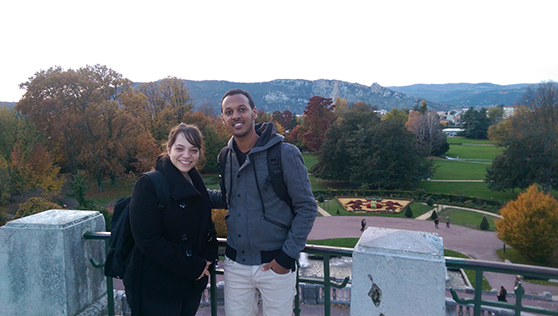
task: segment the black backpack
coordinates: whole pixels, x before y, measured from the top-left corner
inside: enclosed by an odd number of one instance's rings
[[[281,162],[281,148],[282,142],[279,142],[267,149],[267,154],[268,176],[265,181],[264,188],[269,187],[270,183],[279,198],[287,203],[294,215],[294,211],[291,198],[288,193],[286,185],[283,179],[283,174]],[[226,190],[224,184],[224,170],[226,161],[230,148],[226,146],[221,149],[218,158],[218,164],[220,171],[220,184],[223,200],[226,200]]]
[[[118,200],[115,204],[113,215],[111,234],[104,267],[104,276],[123,279],[129,260],[129,256],[135,246],[135,242],[130,228],[129,211],[129,204],[132,197],[126,197]],[[161,211],[166,207],[170,199],[170,192],[167,181],[163,174],[156,170],[142,174],[151,178],[155,186],[158,206]]]

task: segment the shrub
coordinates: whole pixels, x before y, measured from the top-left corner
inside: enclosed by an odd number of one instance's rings
[[[405,217],[410,218],[414,217],[413,216],[413,213],[410,206],[408,206],[405,211]]]
[[[489,230],[489,224],[487,219],[484,215],[482,221],[481,219],[480,228],[482,230]]]
[[[433,220],[437,218],[438,218],[438,216],[436,210],[434,210],[431,215],[430,218]]]
[[[19,209],[17,210],[15,218],[19,218],[27,216],[45,211],[51,209],[61,209],[61,206],[46,199],[41,197],[33,197],[28,199],[25,203],[20,204]]]
[[[215,224],[215,226],[217,233],[217,237],[224,238],[228,237],[227,236],[227,228],[225,220],[225,216],[227,212],[227,210],[223,209],[212,209],[212,219]]]
[[[429,206],[433,206],[434,204],[434,199],[432,197],[428,197],[426,201],[427,205]]]
[[[323,203],[325,200],[323,194],[321,194],[319,195],[317,200],[319,201],[317,202]]]

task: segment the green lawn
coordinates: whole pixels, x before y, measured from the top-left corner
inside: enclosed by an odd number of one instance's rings
[[[485,144],[496,145],[496,143],[497,142],[486,139],[468,139],[464,137],[449,137],[448,136],[447,141],[451,145],[452,143],[471,144]]]
[[[439,159],[433,159],[434,164],[437,166],[436,173],[430,178],[433,180],[484,180],[486,172],[486,168],[490,166],[490,162],[466,161],[462,161]]]
[[[488,189],[486,183],[470,182],[469,183],[463,182],[441,182],[423,181],[416,187],[421,188],[430,193],[451,194],[474,197],[485,199],[492,199],[501,201],[504,203],[509,200],[517,197],[519,191],[517,190],[513,193],[509,191],[508,192],[492,191]]]
[[[458,157],[464,159],[494,159],[498,155],[502,153],[504,147],[498,147],[491,145],[464,144],[464,145],[451,144],[448,152],[446,152],[445,156],[456,158]]]
[[[539,262],[533,260],[525,256],[524,256],[514,249],[508,247],[504,250],[503,248],[496,251],[496,253],[503,261],[507,259],[513,263],[517,264],[521,264],[546,267],[558,268],[558,261],[555,259],[547,264],[543,264]],[[558,286],[558,283],[545,280],[527,278],[522,281],[537,284]]]
[[[354,248],[359,239],[360,238],[334,238],[334,239],[312,240],[308,240],[306,244],[322,245],[326,246],[339,247]]]
[[[480,224],[483,218],[486,217],[489,224],[489,230],[494,231],[495,229],[494,219],[496,219],[496,217],[479,213],[467,211],[459,209],[453,208],[444,208],[438,215],[441,225],[445,225],[445,221],[446,217],[450,217],[451,225],[458,225],[467,227],[475,229],[480,229]]]
[[[460,258],[471,259],[468,256],[459,252],[447,249],[444,249],[444,256],[451,257]],[[464,270],[465,273],[471,284],[474,287],[475,282],[476,278],[476,272],[473,270]],[[487,291],[489,291],[493,289],[484,276],[483,275],[482,290]]]

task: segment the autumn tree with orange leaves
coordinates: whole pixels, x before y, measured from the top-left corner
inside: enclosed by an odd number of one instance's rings
[[[142,119],[148,117],[149,111],[138,114],[129,111],[123,100],[128,101],[127,105],[134,109],[148,105],[141,96],[135,96],[130,91],[132,82],[113,70],[101,65],[93,65],[75,70],[71,69],[65,70],[59,67],[55,67],[37,73],[21,86],[26,92],[15,108],[31,121],[48,140],[47,144],[60,166],[75,173],[81,169],[97,179],[98,189],[102,191],[102,179],[110,175],[114,182],[115,177],[125,172],[127,165],[138,157],[130,157],[131,153],[142,152],[142,157],[153,162],[157,152],[152,152],[156,140],[142,138],[143,142],[138,142],[138,135],[145,137],[145,125]],[[144,148],[137,147],[144,144]]]
[[[550,195],[539,190],[536,185],[531,185],[525,192],[520,194],[517,199],[509,202],[499,212],[503,218],[495,221],[498,238],[522,254],[539,262],[548,262],[558,247],[558,201]]]

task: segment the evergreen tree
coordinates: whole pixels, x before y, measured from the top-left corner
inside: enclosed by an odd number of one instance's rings
[[[406,209],[405,213],[405,217],[410,218],[414,217],[413,216],[413,213],[410,206],[409,205]]]
[[[489,223],[486,217],[484,215],[483,218],[481,221],[480,226],[479,226],[481,230],[489,230]]]

